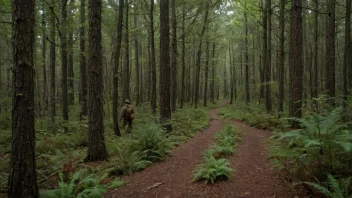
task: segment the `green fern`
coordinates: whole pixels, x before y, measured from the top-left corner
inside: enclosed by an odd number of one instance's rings
[[[119,178],[117,178],[110,184],[109,188],[112,189],[114,189],[119,187],[123,185],[124,183],[124,181]]]
[[[193,182],[201,180],[205,180],[205,183],[213,183],[218,180],[221,179],[228,179],[230,178],[230,174],[232,170],[229,166],[228,160],[224,159],[216,159],[212,156],[207,156],[206,155],[204,164],[201,165],[193,172],[192,179]]]
[[[152,161],[156,161],[164,159],[169,153],[172,147],[171,143],[168,139],[166,135],[163,131],[160,126],[153,124],[147,124],[142,127],[143,130],[138,130],[135,134],[133,142],[132,140],[131,149],[134,151],[138,151],[142,153],[145,160]]]
[[[316,189],[327,197],[332,198],[350,198],[352,195],[349,195],[348,191],[351,183],[351,177],[348,178],[343,180],[340,185],[339,183],[330,173],[327,178],[327,183],[329,188],[328,188],[312,182],[301,182]]]

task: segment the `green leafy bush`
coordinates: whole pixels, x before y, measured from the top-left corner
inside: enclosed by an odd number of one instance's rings
[[[321,193],[327,197],[330,198],[348,198],[352,197],[352,194],[349,193],[349,188],[351,184],[351,177],[345,178],[347,179],[342,179],[341,182],[338,182],[330,173],[327,178],[327,187],[321,185],[316,183],[310,182],[301,182],[316,189]]]
[[[201,180],[204,180],[206,184],[207,183],[213,183],[218,180],[228,179],[230,178],[230,174],[232,170],[229,166],[229,162],[225,159],[216,159],[212,156],[207,156],[206,155],[204,164],[202,164],[193,172],[192,179],[193,182]]]
[[[134,138],[132,141],[130,146],[131,150],[140,152],[141,153],[144,160],[153,161],[163,160],[168,154],[170,151],[172,147],[172,145],[169,140],[165,133],[159,125],[151,124],[146,124],[139,130],[135,131],[133,138]]]
[[[297,180],[312,180],[316,178],[323,180],[328,173],[337,174],[344,174],[351,175],[352,171],[351,163],[352,159],[351,150],[352,152],[352,132],[348,129],[347,125],[343,123],[342,116],[342,108],[338,108],[325,115],[321,115],[314,113],[303,118],[294,118],[300,124],[301,128],[285,132],[278,133],[272,136],[272,144],[269,155],[273,160],[274,166],[287,171],[293,175]]]
[[[123,150],[118,147],[116,147],[118,160],[117,167],[112,168],[109,170],[109,174],[112,175],[117,175],[130,174],[144,169],[153,162],[146,160],[145,160],[143,155],[142,155],[140,151],[134,151],[130,149],[127,149]]]
[[[63,173],[59,173],[58,189],[46,190],[41,191],[41,197],[52,198],[76,198],[74,197],[81,198],[100,198],[106,192],[106,188],[98,183],[100,182],[96,175],[87,175],[87,171],[85,169],[81,169],[73,174],[68,183],[64,181]]]

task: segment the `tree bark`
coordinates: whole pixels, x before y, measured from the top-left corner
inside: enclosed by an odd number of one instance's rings
[[[171,105],[172,111],[175,111],[176,110],[177,90],[177,54],[178,56],[177,49],[177,32],[176,9],[175,0],[171,0],[171,6],[172,14],[171,12],[172,31],[172,42],[171,61]]]
[[[74,56],[73,51],[73,44],[74,46],[73,40],[73,36],[74,36],[72,27],[69,27],[69,36],[68,51],[69,49],[68,58],[68,74],[67,72],[68,78],[68,104],[70,105],[74,105],[74,69],[73,60]],[[74,22],[73,21],[74,0],[71,0],[70,3],[69,19],[68,21],[70,24]]]
[[[303,56],[302,58],[303,52],[303,45],[302,22],[302,0],[293,0],[292,3],[291,22],[290,47],[289,66],[290,84],[289,88],[290,90],[289,117],[298,117],[298,118],[302,117],[302,103],[303,81]],[[292,127],[295,128],[300,127],[296,121],[292,121]]]
[[[347,81],[348,77],[347,78],[348,72],[348,68],[351,64],[351,39],[351,0],[346,0],[346,10],[345,29],[345,43],[344,56],[343,75],[343,105],[346,107],[348,103],[347,104],[348,96],[348,85]]]
[[[12,151],[10,165],[10,174],[8,182],[8,197],[13,198],[21,197],[28,198],[39,197],[39,192],[37,184],[35,148],[35,124],[34,111],[35,107],[34,96],[34,78],[35,73],[34,68],[34,47],[35,39],[34,35],[35,19],[35,0],[17,0],[12,2],[13,41],[13,59],[14,63],[13,76],[12,133]]]
[[[285,59],[284,45],[285,41],[284,33],[285,29],[285,8],[286,0],[280,0],[280,42],[279,63],[278,67],[279,73],[279,84],[278,103],[278,111],[282,113],[284,112],[283,104],[284,102],[284,83],[285,67],[284,63]]]
[[[140,74],[139,69],[140,71],[139,56],[139,47],[138,34],[139,33],[135,32],[135,37],[134,41],[135,45],[135,60],[136,72],[135,70],[136,78],[136,85],[135,89],[136,99],[136,106],[140,105],[140,85],[139,87],[140,79]],[[137,18],[137,5],[135,5],[134,21],[134,25],[135,31],[138,29]]]
[[[206,45],[206,56],[205,73],[205,81],[204,96],[203,100],[204,102],[204,106],[207,106],[208,89],[208,79],[209,63],[209,42],[207,38]]]
[[[319,5],[318,0],[314,0],[314,9],[316,10],[314,16],[314,58],[313,62],[314,66],[313,73],[313,90],[312,95],[311,95],[313,100],[312,102],[313,106],[317,106],[318,102],[314,99],[318,97],[318,57],[318,17],[318,11]]]
[[[101,10],[102,0],[89,0],[88,6],[89,16],[89,49],[88,72],[88,111],[88,153],[84,161],[86,162],[90,161],[107,160],[108,156],[105,144],[104,133],[104,121],[103,98],[103,75],[102,56],[101,33]]]
[[[56,29],[55,31],[56,26],[56,22],[54,14],[53,15],[54,9],[54,5],[56,1],[52,0],[50,9],[52,14],[50,18],[51,22],[50,31],[50,39],[52,42],[50,46],[50,90],[51,94],[50,99],[50,111],[51,119],[53,123],[55,122],[56,110],[56,62],[56,49],[55,45],[56,37]]]
[[[245,71],[245,82],[246,100],[246,101],[247,106],[250,102],[250,97],[249,80],[249,62],[248,45],[248,19],[246,11],[244,12],[245,22],[245,62],[246,66]]]
[[[199,95],[199,85],[201,68],[201,61],[202,47],[203,39],[205,32],[207,24],[208,18],[208,13],[209,9],[208,2],[207,0],[205,3],[205,10],[204,21],[201,33],[199,37],[199,42],[197,54],[196,70],[195,87],[195,99],[194,97],[195,103],[195,108],[197,108]]]
[[[333,106],[334,105],[335,105],[335,56],[335,4],[336,4],[335,0],[327,0],[327,5],[328,11],[326,33],[327,33],[326,38],[326,69],[325,76],[326,82],[325,87],[327,95],[331,98],[329,100]]]
[[[267,13],[268,18],[267,19],[268,21],[267,26],[268,24],[267,31],[268,31],[267,38],[267,43],[266,60],[265,79],[265,87],[266,95],[265,93],[266,103],[266,110],[269,114],[272,110],[271,87],[271,34],[272,30],[271,25],[272,27],[271,17],[272,13],[271,6],[271,0],[267,0],[266,10],[268,14]]]
[[[81,99],[80,97],[81,111],[81,116],[86,116],[88,115],[87,102],[87,75],[86,62],[86,58],[85,53],[86,55],[85,43],[86,45],[85,38],[85,1],[87,0],[81,0],[80,17],[80,66],[80,93]]]
[[[185,80],[186,67],[185,58],[186,49],[185,42],[185,15],[186,17],[185,8],[185,3],[183,0],[182,13],[183,11],[182,26],[182,77],[181,81],[182,85],[181,90],[180,107],[182,110],[185,98],[186,85]]]
[[[215,103],[215,41],[212,46],[212,76],[210,88],[210,99],[212,103]]]
[[[131,99],[130,94],[130,66],[129,47],[129,2],[130,1],[126,0],[125,11],[126,9],[125,16],[126,16],[125,23],[125,59],[124,78],[124,96],[123,100],[128,99],[132,100]]]
[[[116,38],[117,44],[116,43],[113,72],[113,105],[112,109],[113,115],[113,126],[115,135],[120,136],[121,136],[118,123],[119,122],[118,105],[118,75],[119,63],[121,51],[122,36],[123,22],[123,21],[124,0],[119,0],[118,23],[117,21],[117,40]]]
[[[155,49],[154,32],[154,21],[153,17],[154,9],[154,0],[150,0],[151,3],[150,8],[149,17],[150,15],[150,21],[151,47],[151,56],[152,76],[152,81],[151,106],[153,114],[157,113],[156,112],[156,96],[157,98],[156,89],[156,80],[157,82],[156,75],[156,62],[155,57],[156,57],[155,53]]]
[[[45,10],[45,3],[43,0],[42,5],[42,27],[42,61],[43,79],[43,90],[44,88],[43,95],[44,106],[43,111],[43,115],[47,115],[46,113],[48,109],[48,92],[47,75],[46,56],[46,40],[47,36],[46,31]],[[1,75],[0,77],[1,79]]]
[[[67,42],[66,38],[67,34],[67,4],[68,0],[62,0],[61,11],[62,16],[61,23],[61,54],[62,74],[62,112],[63,120],[68,120],[68,99],[67,80]],[[65,131],[67,131],[67,128],[65,128]]]
[[[170,40],[169,31],[169,0],[162,0],[160,3],[160,116],[161,122],[164,126],[167,131],[172,131],[172,125],[167,122],[171,119],[170,98],[170,61],[169,44]]]

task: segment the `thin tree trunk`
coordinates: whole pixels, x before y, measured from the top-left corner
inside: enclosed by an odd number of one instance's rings
[[[351,65],[351,40],[351,0],[346,0],[346,10],[345,29],[345,43],[344,56],[343,75],[343,105],[346,107],[348,103],[347,104],[348,96],[348,88],[347,77],[348,73],[347,73],[349,65]]]
[[[169,31],[169,0],[164,0],[160,2],[160,116],[161,122],[164,126],[167,131],[172,131],[172,125],[167,122],[171,119],[170,96],[170,61],[169,44],[170,40]]]
[[[183,0],[182,12],[183,10],[182,27],[182,80],[181,78],[182,84],[181,93],[180,104],[180,108],[182,109],[184,105],[185,95],[186,88],[185,83],[186,85],[185,80],[186,67],[185,58],[186,49],[185,42],[185,15],[186,17],[185,10],[185,3]]]
[[[50,90],[51,94],[50,99],[50,111],[51,119],[53,123],[55,122],[56,110],[56,63],[56,49],[55,45],[56,37],[56,32],[55,27],[56,29],[56,24],[55,17],[53,13],[54,12],[53,8],[54,10],[53,4],[54,6],[55,2],[54,0],[51,1],[52,6],[50,7],[52,15],[51,13],[51,16],[50,39],[52,42],[50,46]]]
[[[176,27],[177,29],[176,12],[176,8],[175,1],[177,0],[171,0],[171,7],[172,13],[171,13],[172,33],[172,42],[171,61],[171,105],[172,111],[175,111],[176,110],[177,90],[177,54],[178,56],[177,49],[177,32]]]
[[[326,69],[325,76],[326,82],[325,87],[327,94],[330,98],[331,105],[335,105],[335,3],[336,5],[335,0],[327,0],[328,4],[327,3],[328,13],[329,13],[327,17],[326,44]]]
[[[43,103],[44,101],[43,115],[47,115],[46,113],[48,109],[48,88],[47,81],[46,62],[46,36],[47,38],[46,31],[45,12],[45,4],[44,0],[42,2],[42,10],[43,8],[42,17],[42,57],[42,61],[43,79],[43,90],[44,88],[43,95]],[[0,85],[1,87],[1,83],[0,81]],[[1,71],[0,72],[0,73],[1,74]],[[0,77],[1,79],[1,75]],[[0,69],[1,70],[1,68]]]
[[[61,22],[61,26],[62,32],[60,36],[61,36],[61,55],[62,75],[62,112],[63,120],[68,120],[68,99],[67,80],[67,42],[66,38],[67,34],[67,4],[68,0],[62,0],[61,11],[62,17]],[[64,127],[65,131],[67,131],[67,127]]]
[[[129,45],[129,1],[127,0],[126,1],[125,11],[126,9],[125,17],[126,15],[125,24],[125,59],[124,78],[124,96],[123,100],[128,99],[132,100],[131,99],[130,94],[130,68]]]
[[[230,74],[230,104],[233,104],[234,86],[234,82],[233,67],[232,63],[233,63],[234,56],[232,56],[231,47],[230,45],[229,47],[229,58]],[[226,59],[226,54],[225,56],[225,61]]]
[[[118,14],[117,33],[117,38],[116,40],[117,42],[115,50],[115,55],[113,71],[113,111],[112,109],[113,115],[113,123],[114,131],[115,135],[120,136],[121,136],[120,129],[119,131],[118,118],[118,76],[119,62],[121,51],[122,36],[123,22],[123,20],[124,0],[119,0],[119,10]]]
[[[250,96],[249,81],[249,62],[248,45],[248,21],[247,14],[248,13],[244,12],[245,22],[245,62],[246,66],[245,67],[245,82],[246,100],[246,104],[249,104],[250,100]]]
[[[201,33],[199,37],[199,42],[197,54],[197,60],[196,65],[197,71],[196,69],[195,87],[195,108],[197,108],[199,95],[199,85],[200,77],[201,65],[201,61],[202,47],[203,39],[205,32],[207,24],[209,7],[208,5],[208,1],[206,1],[205,4],[205,12],[204,21]]]
[[[290,48],[289,65],[290,85],[290,89],[289,93],[290,93],[289,117],[302,117],[302,103],[303,81],[303,63],[302,65],[303,59],[303,45],[302,22],[302,0],[292,0],[291,28],[290,43],[291,43]],[[296,121],[292,121],[292,127],[295,128],[300,127]]]
[[[268,16],[267,21],[268,19],[268,23],[267,32],[268,30],[267,39],[267,46],[266,61],[265,80],[265,87],[266,95],[265,93],[266,103],[266,110],[268,113],[272,111],[271,91],[271,47],[271,32],[272,32],[271,28],[272,24],[271,19],[272,12],[271,7],[271,0],[267,0],[266,10],[268,14],[266,15]]]
[[[318,0],[314,0],[314,9],[316,10],[314,16],[314,58],[313,62],[314,66],[313,73],[313,86],[312,99],[313,99],[312,103],[315,107],[316,109],[318,104],[315,98],[319,97],[318,96],[318,56],[318,16],[318,11],[319,5]]]
[[[80,92],[81,100],[80,98],[81,110],[81,116],[86,116],[88,115],[87,102],[87,75],[85,49],[85,4],[85,0],[81,0],[80,17],[80,24],[81,22],[80,29]]]
[[[155,51],[154,32],[154,21],[153,17],[154,7],[154,0],[150,0],[151,3],[150,8],[149,17],[150,15],[150,23],[151,41],[151,56],[152,63],[151,61],[152,71],[152,88],[151,105],[152,111],[155,115],[156,111],[156,96],[157,98],[156,91],[156,74],[156,62],[155,57],[156,59]]]
[[[136,99],[136,106],[140,105],[140,89],[139,85],[140,79],[140,74],[139,69],[140,71],[139,56],[139,50],[138,33],[136,32],[135,35],[135,60],[136,72],[135,70],[136,76],[136,85],[135,89]],[[134,27],[136,31],[137,29],[138,27],[137,20],[137,5],[135,5],[134,23]]]
[[[203,100],[204,102],[204,106],[207,106],[208,89],[208,79],[209,63],[209,42],[207,39],[206,44],[206,58],[205,77],[205,81],[204,96]]]
[[[101,35],[101,12],[102,0],[89,0],[88,8],[89,18],[89,49],[88,72],[88,80],[89,84],[88,93],[88,103],[89,107],[88,118],[88,153],[84,161],[86,162],[91,161],[107,160],[108,156],[105,144],[104,131],[104,121],[103,98],[103,76]]]
[[[283,112],[284,112],[283,106],[284,100],[284,89],[285,81],[284,83],[285,67],[284,63],[285,59],[284,45],[285,37],[284,39],[285,23],[285,8],[286,0],[280,0],[280,49],[278,71],[279,69],[279,84],[278,103],[278,111],[282,113]]]
[[[71,27],[69,27],[69,45],[68,50],[69,48],[68,61],[68,104],[70,105],[74,105],[74,71],[73,60],[74,56],[73,51],[73,28]],[[69,23],[73,23],[73,14],[74,0],[71,0],[70,3],[69,19]]]
[[[37,183],[36,168],[35,141],[35,126],[34,109],[35,105],[34,98],[34,78],[35,73],[34,68],[34,52],[35,36],[34,32],[35,22],[35,0],[17,0],[12,2],[13,33],[13,76],[12,131],[12,151],[10,165],[10,173],[8,183],[8,198],[15,198],[19,197],[28,198],[30,197],[35,198],[39,197],[39,192]]]
[[[211,102],[214,103],[215,103],[215,41],[212,46],[212,76],[210,88],[210,94]]]

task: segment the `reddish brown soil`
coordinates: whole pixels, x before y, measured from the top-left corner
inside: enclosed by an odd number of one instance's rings
[[[251,197],[255,198],[276,197],[294,197],[294,195],[289,193],[287,185],[279,177],[278,172],[272,169],[267,158],[267,145],[266,140],[270,134],[268,131],[259,130],[237,122],[232,123],[243,129],[243,140],[238,146],[236,155],[228,157],[231,167],[234,171],[233,175],[229,181],[221,181],[211,185],[207,185],[201,182],[195,183],[191,183],[191,176],[193,171],[202,161],[203,152],[210,146],[213,140],[213,134],[219,131],[223,125],[217,114],[217,109],[208,110],[211,119],[209,128],[203,132],[199,132],[196,136],[173,151],[171,156],[164,161],[155,164],[143,171],[124,178],[126,185],[114,190],[109,191],[105,197],[109,198],[138,197],[144,198],[151,197],[169,198],[180,197],[206,197],[210,198],[217,197]]]

